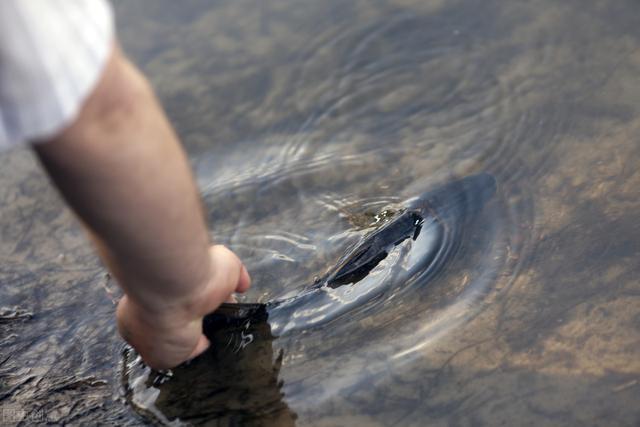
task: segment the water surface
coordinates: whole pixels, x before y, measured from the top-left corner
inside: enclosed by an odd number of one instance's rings
[[[341,1],[243,0],[174,2],[149,0],[114,4],[121,41],[129,55],[148,74],[189,153],[202,194],[213,239],[234,249],[247,264],[255,284],[243,301],[262,302],[298,292],[326,274],[350,248],[383,222],[392,219],[408,199],[464,176],[486,172],[497,180],[497,193],[455,234],[455,251],[434,275],[418,280],[397,280],[401,267],[416,261],[415,244],[406,240],[377,267],[370,286],[387,286],[380,296],[311,327],[284,333],[258,312],[250,322],[232,320],[211,330],[218,345],[202,357],[165,375],[148,371],[116,336],[113,313],[118,292],[98,262],[77,225],[26,150],[2,154],[0,165],[0,409],[19,409],[61,423],[157,423],[289,425],[637,425],[640,421],[640,262],[640,173],[640,6],[634,1],[499,2],[390,0],[349,2]],[[357,284],[339,288],[341,299],[358,293]]]

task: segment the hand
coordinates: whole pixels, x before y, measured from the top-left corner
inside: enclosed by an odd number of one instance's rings
[[[209,342],[202,332],[202,320],[205,315],[213,311],[222,303],[228,300],[234,292],[244,292],[250,288],[250,277],[245,267],[234,253],[222,245],[215,245],[210,248],[211,272],[209,281],[187,297],[174,302],[168,300],[166,308],[150,310],[125,295],[119,302],[117,312],[118,328],[122,336],[141,356],[145,363],[155,369],[168,369],[197,356],[208,348]]]

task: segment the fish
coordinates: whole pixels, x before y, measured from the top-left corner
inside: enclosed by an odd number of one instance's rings
[[[405,201],[400,213],[376,229],[368,233],[345,253],[333,267],[321,278],[306,286],[297,295],[274,299],[265,303],[224,303],[203,319],[203,331],[208,337],[221,328],[237,327],[249,321],[260,322],[269,321],[273,337],[323,325],[358,306],[365,304],[391,291],[392,286],[419,277],[420,283],[426,283],[442,269],[456,251],[464,227],[494,195],[498,185],[492,175],[484,172],[452,181]],[[375,269],[407,240],[411,242],[410,247],[396,257],[404,257],[405,262],[395,266],[391,260],[391,268],[385,273]]]

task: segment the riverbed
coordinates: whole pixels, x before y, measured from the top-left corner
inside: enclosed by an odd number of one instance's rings
[[[398,280],[398,267],[412,256],[412,241],[405,241],[377,267],[385,288],[376,299],[359,304],[328,320],[284,334],[264,317],[220,331],[218,347],[192,363],[162,375],[149,371],[117,335],[114,312],[119,290],[96,257],[79,226],[26,148],[0,154],[0,410],[34,420],[64,423],[347,426],[588,425],[634,426],[640,424],[640,171],[640,4],[633,1],[547,1],[514,2],[455,0],[302,1],[282,0],[186,1],[146,0],[114,3],[118,34],[125,51],[150,79],[188,153],[202,196],[212,240],[227,245],[242,258],[253,278],[253,287],[240,301],[264,303],[306,289],[336,265],[347,251],[403,208],[407,200],[461,178],[483,172],[495,178],[496,192],[455,236],[456,249],[432,276]]]

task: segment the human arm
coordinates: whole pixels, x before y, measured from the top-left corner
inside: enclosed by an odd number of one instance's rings
[[[73,123],[48,141],[34,145],[39,158],[60,191],[86,227],[102,258],[126,294],[119,303],[117,311],[118,326],[122,335],[151,367],[160,369],[172,367],[204,351],[208,344],[201,330],[202,317],[223,302],[235,291],[244,292],[250,285],[249,276],[239,259],[223,246],[210,246],[199,197],[186,157],[147,81],[115,45],[98,84],[86,100]]]

